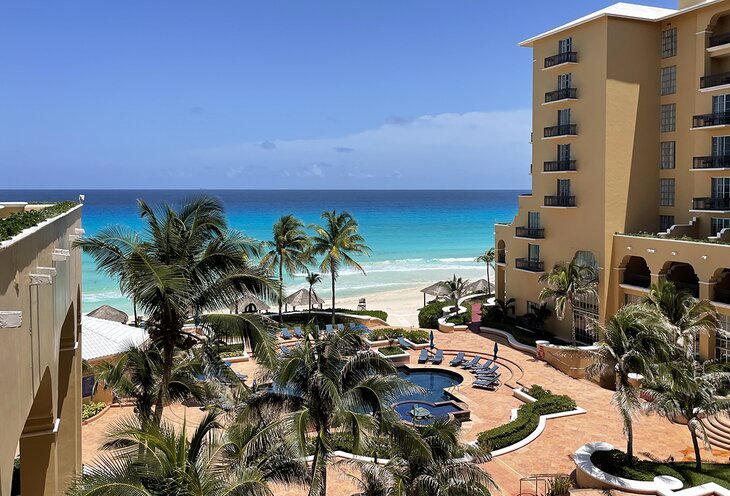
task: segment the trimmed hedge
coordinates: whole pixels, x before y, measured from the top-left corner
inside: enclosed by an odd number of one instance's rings
[[[0,219],[0,241],[4,241],[11,238],[26,229],[34,226],[46,220],[64,213],[77,205],[77,202],[69,201],[56,203],[46,208],[39,210],[27,211],[14,213],[4,219]]]
[[[389,340],[394,341],[399,337],[403,337],[416,344],[421,344],[428,343],[430,337],[428,332],[417,330],[407,330],[399,328],[393,328],[389,329],[378,329],[371,331],[371,332],[368,338],[371,341]]]
[[[438,329],[438,319],[443,316],[442,308],[450,304],[448,302],[440,301],[436,301],[428,304],[420,309],[418,317],[419,327],[430,329]]]
[[[98,414],[106,408],[106,403],[102,401],[103,402],[93,402],[82,404],[82,421],[88,420]]]
[[[400,347],[396,346],[387,346],[389,347],[384,347],[378,348],[378,351],[382,353],[383,355],[390,356],[397,355],[403,353],[403,351]]]
[[[538,427],[540,416],[572,410],[576,408],[575,400],[565,395],[555,395],[539,386],[533,385],[527,394],[536,393],[537,402],[531,403],[526,403],[519,408],[517,416],[513,421],[495,428],[482,432],[478,435],[477,440],[480,445],[489,446],[489,450],[498,450],[516,443],[528,437]]]

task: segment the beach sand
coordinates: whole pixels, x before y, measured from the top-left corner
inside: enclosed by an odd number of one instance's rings
[[[423,305],[423,293],[420,292],[420,287],[412,288],[366,294],[356,297],[337,299],[336,303],[338,308],[349,308],[356,309],[360,297],[366,298],[366,309],[377,310],[382,310],[388,313],[388,323],[395,326],[418,326],[418,311]]]

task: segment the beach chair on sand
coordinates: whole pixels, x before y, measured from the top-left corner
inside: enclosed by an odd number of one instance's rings
[[[337,327],[338,331],[344,331],[345,327],[343,323],[339,323],[341,324],[337,324]]]
[[[435,365],[439,365],[443,362],[444,354],[443,350],[438,349],[432,359],[432,364]]]
[[[429,354],[427,349],[422,349],[418,358],[418,363],[421,364],[425,364],[429,359]]]
[[[398,342],[400,347],[404,349],[408,349],[412,348],[412,346],[406,342],[404,338],[401,336],[402,337],[398,337]]]
[[[450,361],[450,366],[457,366],[461,364],[464,360],[465,354],[464,352],[459,352],[456,356],[455,358]]]
[[[497,388],[499,385],[499,375],[497,375],[492,377],[478,380],[473,383],[473,387],[477,388],[488,389],[492,390]]]
[[[281,334],[284,339],[292,339],[292,336],[289,331],[288,328],[281,328]]]
[[[472,360],[466,362],[461,365],[463,368],[468,369],[478,365],[481,360],[481,357],[477,355],[472,358]]]
[[[294,329],[294,334],[298,339],[302,339],[303,337],[303,333],[301,327],[297,326]]]
[[[329,334],[333,332],[334,330],[333,325],[331,324],[327,324],[326,327],[326,333]]]

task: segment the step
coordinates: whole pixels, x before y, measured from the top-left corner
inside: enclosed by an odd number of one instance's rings
[[[720,432],[724,433],[730,440],[730,421],[722,417],[712,416],[707,418],[707,419],[714,429]]]
[[[702,421],[704,426],[711,445],[723,449],[730,450],[730,436],[728,433],[719,430],[710,423],[706,421]]]

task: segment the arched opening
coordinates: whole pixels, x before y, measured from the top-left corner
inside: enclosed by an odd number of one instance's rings
[[[53,383],[50,369],[46,367],[25,424],[20,441],[20,480],[21,494],[57,494],[56,479],[56,420],[53,393]]]
[[[253,303],[249,303],[244,309],[244,313],[256,313],[258,310],[255,304]]]
[[[61,328],[59,347],[57,386],[58,395],[57,400],[57,417],[60,421],[56,439],[58,450],[64,455],[58,459],[58,483],[60,488],[65,488],[80,468],[80,432],[81,377],[78,366],[81,359],[77,344],[76,322],[77,314],[73,302],[69,308]]]
[[[713,301],[721,303],[730,304],[730,268],[724,268],[721,272],[717,279],[718,281],[714,287],[712,299]]]
[[[623,275],[623,283],[634,286],[645,288],[649,288],[651,283],[651,273],[648,265],[646,261],[643,257],[631,256],[626,263]]]
[[[497,263],[501,263],[504,264],[506,260],[506,246],[504,241],[500,239],[497,243],[496,254],[496,259]]]
[[[699,298],[699,279],[692,265],[682,262],[672,262],[665,274],[666,279],[674,283],[676,287],[690,292],[694,297]]]
[[[708,28],[709,35],[707,39],[706,47],[712,49],[716,50],[724,45],[730,44],[730,12],[724,12],[716,15],[712,19]],[[705,58],[706,62],[705,69],[705,83],[703,87],[717,86],[724,83],[723,75],[730,71],[730,59],[725,56],[711,56]],[[707,76],[715,76],[709,81],[707,81]],[[719,111],[719,109],[713,109],[713,111]]]

